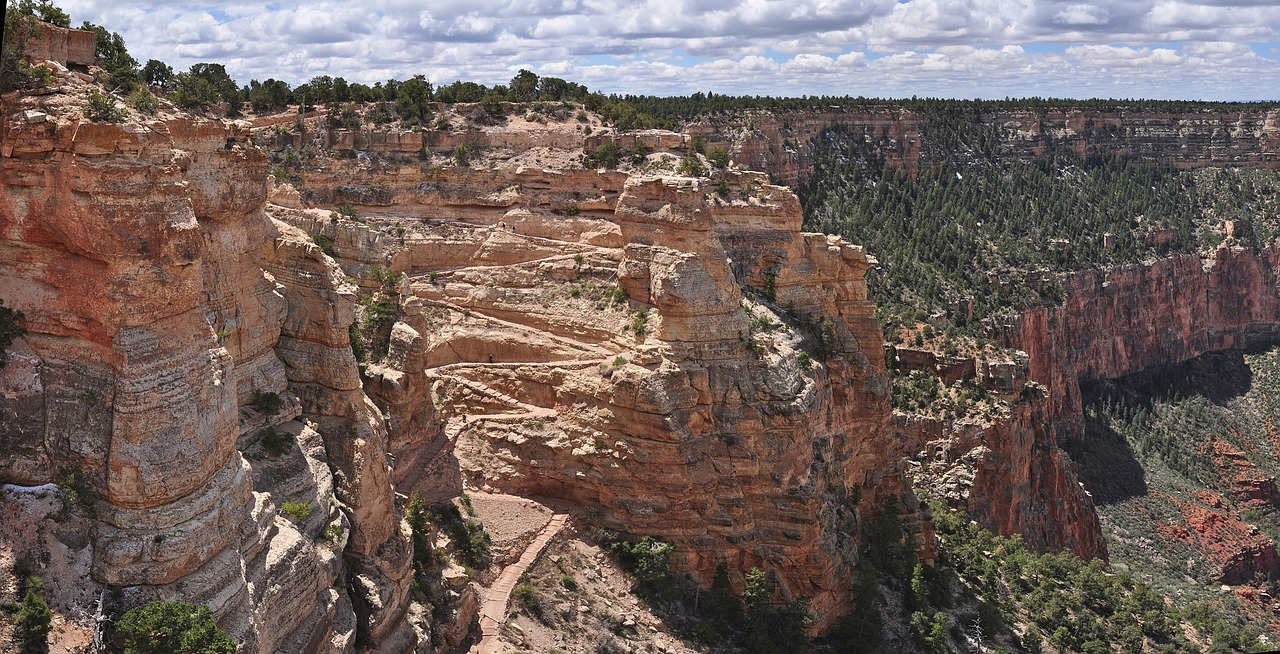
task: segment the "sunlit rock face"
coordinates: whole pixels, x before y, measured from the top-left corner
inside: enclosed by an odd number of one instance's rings
[[[77,479],[87,514],[41,528],[82,534],[88,570],[47,570],[49,585],[128,587],[127,602],[177,598],[210,604],[220,625],[249,651],[351,651],[359,634],[375,642],[402,628],[408,585],[408,548],[393,509],[381,415],[362,393],[357,369],[345,341],[353,296],[334,264],[302,234],[265,216],[267,156],[246,144],[246,128],[165,111],[119,124],[93,124],[82,117],[83,82],[67,75],[58,94],[5,99],[0,208],[0,300],[23,313],[27,334],[11,347],[15,364],[0,370],[0,482],[25,485]],[[287,435],[283,452],[268,452],[261,442],[269,430]],[[305,520],[280,514],[286,500],[310,507]],[[363,588],[363,596],[350,597],[348,588]]]

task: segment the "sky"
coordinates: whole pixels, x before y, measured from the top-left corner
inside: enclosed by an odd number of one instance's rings
[[[1280,0],[744,0],[281,0],[271,3],[224,0],[201,3],[161,0],[60,0],[76,26],[86,19],[120,33],[137,60],[159,59],[182,71],[195,62],[222,63],[239,83],[276,77],[295,85],[324,74],[366,84],[422,73],[437,84],[461,80],[488,84],[507,83],[520,68],[573,81],[606,93],[682,95],[699,91],[738,95],[996,98],[1013,97],[1138,98],[1247,101],[1280,99]]]

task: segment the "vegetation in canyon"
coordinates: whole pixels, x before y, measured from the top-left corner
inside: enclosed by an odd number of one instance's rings
[[[1104,525],[1114,566],[1147,580],[1156,591],[1184,603],[1221,601],[1232,621],[1246,620],[1272,632],[1277,627],[1270,599],[1280,592],[1275,545],[1280,536],[1274,480],[1277,473],[1274,417],[1280,405],[1280,349],[1272,347],[1253,352],[1230,351],[1203,355],[1184,364],[1114,380],[1091,382],[1086,389],[1086,437],[1068,448],[1079,463],[1082,481],[1093,494]],[[1231,584],[1231,594],[1224,596],[1221,584]]]
[[[800,188],[808,228],[838,235],[864,245],[881,263],[867,282],[889,341],[898,343],[924,323],[941,336],[965,336],[983,343],[1004,320],[1029,307],[1062,301],[1059,273],[1138,262],[1173,253],[1202,252],[1222,243],[1224,220],[1245,220],[1251,229],[1235,236],[1232,242],[1256,248],[1280,233],[1274,210],[1280,203],[1280,177],[1273,171],[1250,169],[1177,170],[1166,165],[1139,162],[1119,155],[1083,158],[1069,152],[1048,153],[1038,162],[1007,155],[999,128],[979,123],[977,114],[964,111],[937,111],[921,122],[921,168],[914,177],[885,159],[890,143],[884,136],[834,126],[815,140],[814,172]]]
[[[19,324],[23,316],[21,312],[4,306],[4,301],[0,298],[0,367],[5,366],[6,362],[5,350],[15,339],[24,335],[25,331]]]

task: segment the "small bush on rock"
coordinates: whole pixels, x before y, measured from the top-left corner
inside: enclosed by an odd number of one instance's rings
[[[103,94],[91,88],[87,95],[87,106],[84,114],[90,121],[104,123],[118,123],[124,119],[124,112],[116,107],[115,100],[112,96]]]

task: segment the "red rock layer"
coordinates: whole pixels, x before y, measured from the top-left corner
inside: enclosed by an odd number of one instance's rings
[[[1280,301],[1276,273],[1280,252],[1275,245],[1256,253],[1244,249],[1221,247],[1206,259],[1193,255],[1182,255],[1108,270],[1077,273],[1064,277],[1065,304],[1029,310],[1001,336],[1007,345],[1026,351],[1031,359],[1031,378],[1046,384],[1050,398],[1049,418],[1058,438],[1079,437],[1082,411],[1079,379],[1112,379],[1150,368],[1180,363],[1210,351],[1246,347],[1280,338]]]

